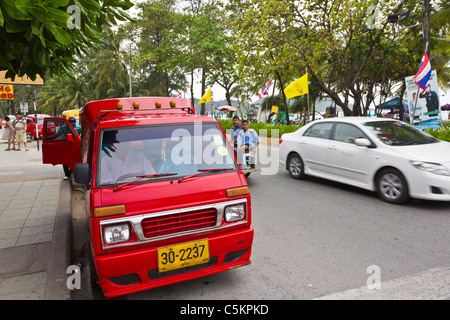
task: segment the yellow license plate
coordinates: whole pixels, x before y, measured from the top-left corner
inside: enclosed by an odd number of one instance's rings
[[[209,262],[210,257],[209,254],[209,244],[207,239],[205,239],[172,246],[163,247],[157,249],[158,261],[158,268],[159,272],[165,272],[177,269]]]

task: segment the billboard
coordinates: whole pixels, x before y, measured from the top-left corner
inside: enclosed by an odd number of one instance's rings
[[[412,76],[405,78],[406,86],[406,100],[408,104],[408,111],[410,118],[410,123],[420,128],[439,128],[442,121],[439,99],[439,89],[437,81],[437,75],[436,70],[432,70],[430,78],[425,89],[424,90],[416,85]]]
[[[0,83],[0,100],[14,100],[14,95],[13,86],[11,85],[1,85]]]

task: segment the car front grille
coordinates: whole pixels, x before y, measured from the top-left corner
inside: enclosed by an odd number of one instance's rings
[[[217,218],[217,211],[214,207],[210,209],[206,209],[194,211],[152,217],[142,220],[141,225],[143,232],[145,238],[152,238],[162,236],[171,235],[184,232],[208,228],[216,226]]]

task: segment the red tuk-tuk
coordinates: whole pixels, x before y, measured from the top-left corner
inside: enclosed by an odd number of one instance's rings
[[[106,297],[113,297],[209,275],[250,264],[250,258],[254,232],[251,226],[251,199],[245,176],[236,162],[231,148],[219,124],[215,119],[204,116],[196,116],[190,100],[159,97],[113,99],[90,102],[80,111],[81,139],[65,118],[46,118],[44,124],[43,163],[64,164],[73,169],[75,182],[84,184],[86,191],[86,206],[89,227],[92,273]],[[51,135],[46,129],[52,123],[57,130]]]

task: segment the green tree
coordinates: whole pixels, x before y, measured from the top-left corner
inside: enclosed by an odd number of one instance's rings
[[[371,11],[376,4],[380,17],[386,17],[387,13],[398,12],[401,7],[394,1],[355,1],[351,0],[329,1],[309,0],[301,2],[290,0],[269,0],[265,1],[255,0],[230,0],[231,4],[236,7],[236,28],[239,34],[236,47],[240,49],[240,61],[245,63],[259,65],[264,58],[275,66],[279,75],[287,75],[290,81],[303,75],[305,68],[318,85],[321,91],[332,99],[336,105],[340,106],[346,115],[361,115],[366,113],[374,98],[375,85],[382,79],[397,80],[401,78],[396,69],[389,76],[380,71],[380,66],[393,67],[395,61],[401,53],[403,66],[411,73],[412,68],[411,59],[407,59],[412,50],[401,45],[405,39],[403,34],[397,34],[394,42],[392,38],[393,27],[384,20],[374,26],[370,23]],[[403,1],[402,6],[417,6],[419,1]],[[265,53],[270,50],[274,54],[272,59]],[[353,110],[348,104],[353,99]]]
[[[131,23],[126,27],[129,37],[135,45],[135,52],[131,57],[133,65],[133,69],[139,69],[140,73],[137,80],[141,84],[153,85],[152,89],[148,88],[143,90],[143,92],[149,91],[154,93],[159,96],[169,96],[172,90],[178,90],[186,84],[181,75],[184,74],[184,70],[174,64],[170,63],[179,52],[178,47],[176,44],[179,37],[176,27],[179,25],[180,14],[174,11],[175,5],[175,1],[171,0],[164,1],[158,0],[149,0],[136,5],[141,10],[135,23]]]
[[[92,96],[89,95],[88,82],[83,74],[78,74],[74,76],[65,75],[61,77],[53,77],[48,80],[42,90],[38,94],[38,109],[40,113],[45,113],[59,115],[65,110],[82,108],[88,101],[92,100]]]
[[[89,87],[93,89],[93,96],[95,100],[109,98],[124,97],[127,95],[127,91],[129,76],[126,65],[124,61],[123,55],[120,50],[120,46],[123,38],[108,28],[102,34],[102,42],[95,50],[90,48],[89,54],[84,57],[83,60],[88,68],[86,77],[90,76]]]
[[[0,2],[0,69],[7,70],[7,77],[28,75],[33,80],[38,73],[43,79],[46,72],[59,75],[70,72],[70,68],[77,63],[75,56],[81,56],[82,52],[100,42],[100,33],[104,25],[113,25],[117,23],[116,19],[124,21],[131,18],[125,11],[134,5],[128,0],[105,0],[101,1],[85,0],[4,0]]]

